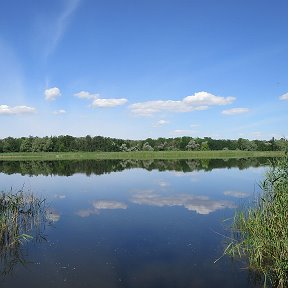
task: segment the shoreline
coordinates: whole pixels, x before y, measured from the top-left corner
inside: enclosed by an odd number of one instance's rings
[[[213,151],[148,151],[126,152],[28,152],[24,153],[20,152],[10,153],[0,153],[0,161],[26,161],[39,160],[46,161],[69,160],[113,160],[122,159],[151,160],[155,159],[164,160],[189,159],[218,159],[241,158],[282,157],[286,156],[284,151],[254,151],[224,150],[215,150]]]

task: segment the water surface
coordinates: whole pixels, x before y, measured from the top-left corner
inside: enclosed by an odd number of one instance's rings
[[[24,184],[24,190],[33,192],[46,198],[49,204],[50,221],[46,223],[42,241],[31,241],[22,246],[21,255],[26,264],[15,264],[9,273],[1,276],[1,287],[27,287],[201,287],[256,287],[248,270],[243,268],[246,264],[224,257],[214,264],[215,260],[221,256],[227,240],[224,235],[229,236],[229,221],[222,222],[232,217],[236,208],[253,198],[254,194],[259,190],[257,184],[263,178],[265,160],[247,159],[229,161],[211,160],[195,161],[191,160],[171,161],[112,161],[0,162],[0,176],[1,190],[20,189]],[[0,265],[3,272],[3,258]]]

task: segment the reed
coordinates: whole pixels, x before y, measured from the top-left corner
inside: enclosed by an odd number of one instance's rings
[[[41,231],[45,222],[46,210],[45,200],[35,196],[33,193],[24,193],[23,189],[15,193],[11,190],[9,193],[0,192],[0,261],[2,274],[6,274],[10,272],[17,263],[24,263],[24,259],[21,254],[21,247],[24,242],[34,238],[41,237]]]
[[[224,254],[239,258],[244,258],[248,263],[248,268],[263,275],[263,287],[288,287],[288,188],[288,156],[278,160],[276,166],[271,168],[267,171],[265,179],[260,185],[262,192],[258,197],[254,205],[241,211],[235,212],[234,221],[232,227],[232,240],[225,249]]]

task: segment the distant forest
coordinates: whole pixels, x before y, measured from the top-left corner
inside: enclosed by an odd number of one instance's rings
[[[88,152],[119,152],[142,151],[182,151],[197,150],[201,151],[214,150],[232,150],[255,151],[275,151],[288,150],[288,143],[287,139],[283,138],[277,140],[274,137],[270,140],[251,140],[240,138],[236,140],[214,139],[209,137],[199,138],[186,137],[168,138],[162,138],[154,139],[148,138],[144,140],[127,140],[98,136],[92,137],[88,135],[85,137],[75,137],[67,135],[63,136],[39,137],[24,137],[18,138],[8,137],[0,140],[0,153],[15,152],[75,152],[79,151]]]

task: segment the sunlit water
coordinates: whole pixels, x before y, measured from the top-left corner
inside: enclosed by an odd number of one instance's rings
[[[30,163],[2,163],[0,176],[1,190],[20,190],[24,184],[24,191],[31,191],[46,198],[49,205],[50,219],[41,235],[47,240],[31,241],[23,245],[21,258],[25,260],[24,266],[19,263],[14,265],[9,272],[1,276],[0,287],[158,287],[256,287],[244,262],[233,261],[226,256],[214,263],[222,254],[227,240],[224,235],[230,236],[228,219],[233,217],[236,208],[250,201],[259,189],[257,184],[263,177],[266,168],[258,164],[241,170],[224,162],[213,170],[213,163],[199,164],[190,161],[188,166],[177,162],[161,162],[162,166],[157,169],[153,163],[143,162],[139,165],[130,165],[120,162],[90,162],[86,165],[74,163],[72,169],[69,163],[39,163],[32,169]],[[62,176],[66,170],[68,176]]]

